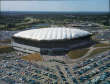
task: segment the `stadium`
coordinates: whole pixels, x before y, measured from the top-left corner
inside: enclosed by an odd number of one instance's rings
[[[87,31],[86,31],[79,29],[72,28],[58,27],[49,27],[51,28],[46,28],[34,29],[23,31],[17,33],[13,35],[12,40],[12,45],[14,49],[25,52],[29,53],[40,52],[42,54],[54,53],[61,52],[65,52],[77,47],[84,46],[90,43],[91,42],[91,38],[90,38],[92,34]]]

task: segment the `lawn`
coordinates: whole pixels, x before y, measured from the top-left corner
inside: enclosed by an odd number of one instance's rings
[[[105,51],[110,50],[110,48],[97,48],[99,49],[95,49],[89,56],[89,57],[100,53]]]
[[[90,49],[84,48],[86,49],[79,49],[70,51],[67,55],[72,59],[76,59],[81,57],[85,55],[88,51]]]
[[[5,40],[0,40],[1,43],[11,43],[11,40],[9,39]]]
[[[93,47],[106,47],[110,46],[110,44],[104,43],[100,43],[98,44],[97,44]]]
[[[14,51],[14,49],[10,46],[0,46],[0,54],[3,53],[8,53]]]
[[[21,59],[31,61],[42,61],[42,58],[39,53],[32,53],[34,54],[30,54],[26,56],[21,57]]]

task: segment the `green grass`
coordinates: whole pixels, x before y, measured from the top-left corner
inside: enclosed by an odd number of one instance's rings
[[[110,46],[110,44],[98,43],[100,44],[97,44],[93,47],[106,47]]]
[[[11,40],[9,39],[5,40],[0,40],[1,43],[11,43]]]
[[[110,27],[110,26],[104,26],[104,29],[109,29]]]
[[[8,53],[14,51],[14,49],[10,46],[0,46],[0,54],[4,53]]]
[[[89,49],[85,48],[87,49],[83,49],[73,50],[71,51],[67,54],[71,59],[75,59],[79,58],[83,56],[87,53]]]
[[[89,57],[100,53],[105,51],[110,50],[110,48],[97,48],[99,49],[95,49],[89,56]]]

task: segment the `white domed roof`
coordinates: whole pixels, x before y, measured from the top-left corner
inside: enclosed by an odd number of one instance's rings
[[[27,39],[40,40],[59,40],[68,39],[72,39],[85,36],[91,34],[88,32],[83,30],[71,28],[59,27],[51,28],[53,27],[49,28],[34,29],[24,31],[14,34],[14,37],[27,38]]]

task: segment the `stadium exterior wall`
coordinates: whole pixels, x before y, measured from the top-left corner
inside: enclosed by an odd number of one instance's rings
[[[28,39],[20,38],[13,37],[12,41],[12,45],[14,49],[25,52],[30,53],[38,52],[43,53],[47,53],[51,51],[67,51],[71,49],[86,45],[90,43],[91,42],[90,35],[87,36],[74,39],[61,40],[47,41],[37,41]]]

